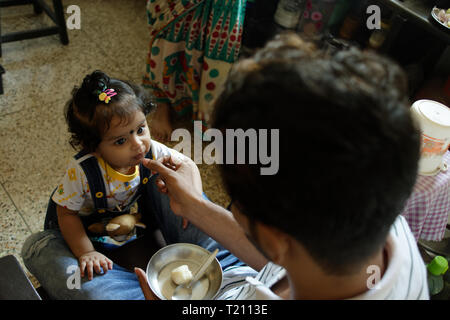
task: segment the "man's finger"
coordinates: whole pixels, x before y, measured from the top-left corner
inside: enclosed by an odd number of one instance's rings
[[[158,299],[154,294],[151,289],[147,281],[147,277],[145,273],[142,269],[138,268],[135,268],[134,270],[139,282],[142,291],[146,300],[158,300]]]
[[[176,170],[181,166],[182,162],[182,160],[178,157],[174,155],[171,155],[167,161],[174,169],[175,170]]]
[[[189,220],[188,220],[184,218],[183,219],[182,227],[184,231],[188,226],[189,222]]]
[[[165,183],[159,176],[155,181],[156,186],[161,189],[165,187],[166,187]]]
[[[165,178],[170,175],[173,171],[173,170],[168,168],[164,165],[161,162],[145,158],[142,163],[143,165],[149,169],[158,173],[164,178]]]
[[[161,178],[157,178],[155,181],[155,183],[159,192],[162,193],[168,194],[168,190],[165,184],[165,183]]]

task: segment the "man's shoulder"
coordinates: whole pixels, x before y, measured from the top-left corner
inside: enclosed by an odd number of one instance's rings
[[[393,246],[391,261],[395,270],[393,270],[396,275],[393,279],[394,283],[394,287],[391,293],[393,299],[411,299],[415,300],[420,299],[429,299],[427,281],[426,267],[420,252],[416,241],[405,218],[400,215],[395,221],[391,228],[389,236],[391,237]]]
[[[396,219],[391,227],[390,232],[390,236],[393,237],[399,241],[400,241],[400,244],[412,244],[416,245],[416,242],[413,234],[406,219],[401,215],[399,215]]]

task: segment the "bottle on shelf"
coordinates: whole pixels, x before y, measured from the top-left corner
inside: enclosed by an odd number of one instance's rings
[[[294,30],[297,26],[306,6],[306,0],[279,0],[277,8],[274,17],[274,22],[280,26],[286,29],[290,29]]]
[[[272,23],[268,28],[270,31],[270,38],[272,38],[276,35],[282,32],[289,30],[295,30],[297,26],[305,8],[307,0],[279,0],[276,6],[276,10],[272,16]]]
[[[444,287],[444,275],[448,269],[448,263],[447,259],[441,256],[437,256],[427,265],[428,275],[427,274],[430,297],[437,295],[443,291]]]

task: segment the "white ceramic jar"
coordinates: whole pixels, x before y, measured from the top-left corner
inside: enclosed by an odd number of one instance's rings
[[[413,117],[418,120],[420,125],[422,134],[421,151],[421,156],[419,164],[419,174],[426,175],[435,175],[441,171],[447,170],[447,164],[443,162],[443,157],[450,145],[450,110],[447,106],[435,101],[424,99],[413,103],[411,110]]]

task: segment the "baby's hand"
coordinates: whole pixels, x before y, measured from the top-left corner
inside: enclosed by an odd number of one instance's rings
[[[101,274],[101,267],[104,273],[112,269],[113,263],[112,261],[102,254],[96,251],[92,251],[87,253],[86,253],[79,257],[79,261],[80,267],[81,277],[84,277],[85,268],[88,274],[88,279],[91,280],[93,279],[93,269],[97,274]]]

